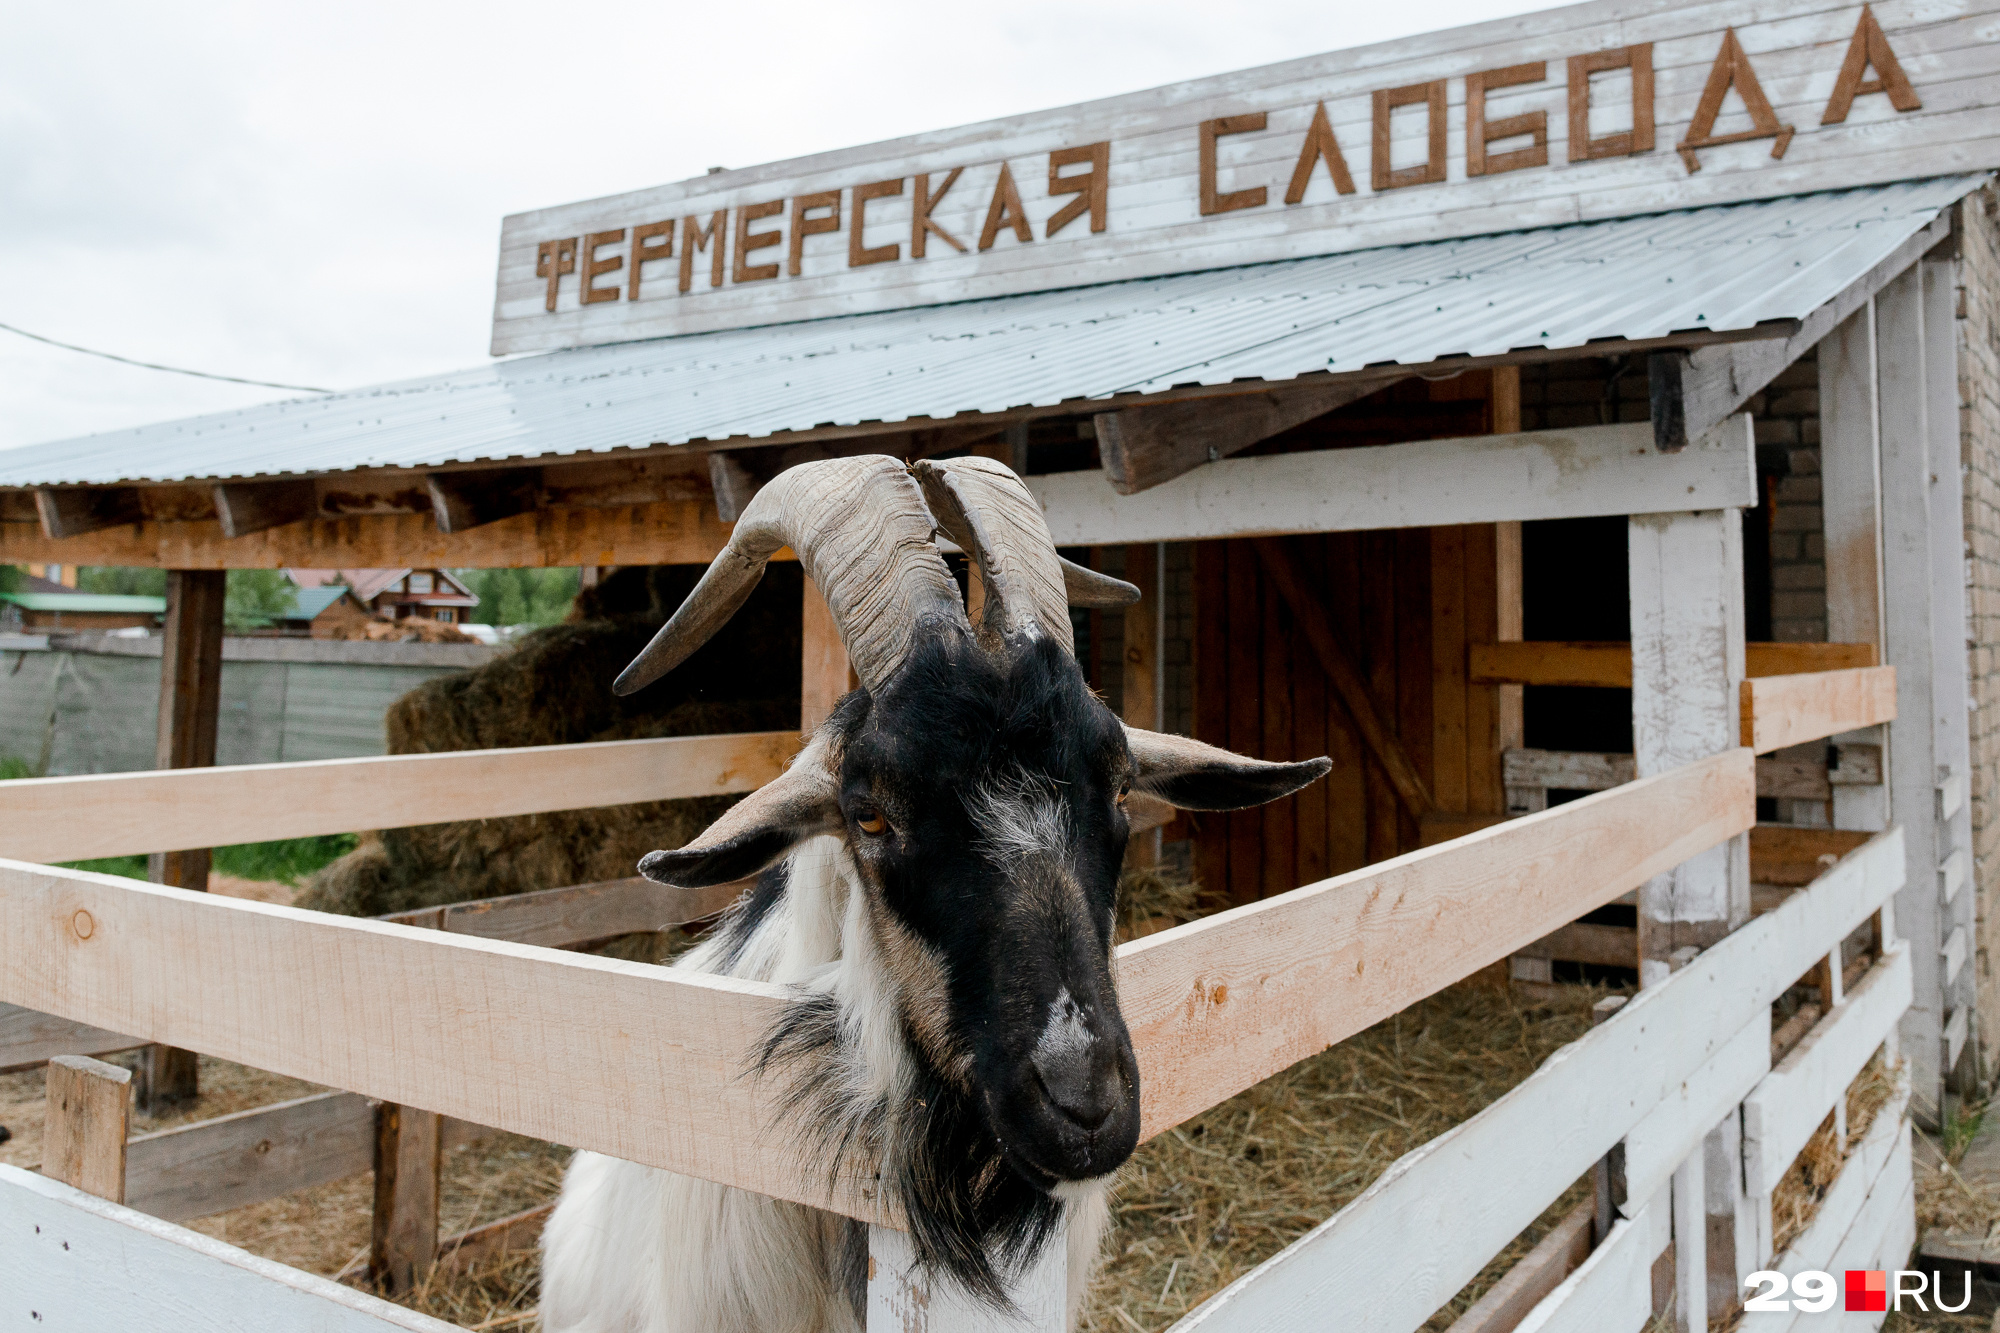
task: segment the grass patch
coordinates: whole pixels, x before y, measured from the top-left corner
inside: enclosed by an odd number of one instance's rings
[[[356,834],[338,834],[232,846],[216,849],[212,868],[219,873],[249,880],[284,882],[293,885],[350,851],[358,844]],[[144,880],[148,877],[148,859],[143,855],[133,855],[63,863],[66,868]]]

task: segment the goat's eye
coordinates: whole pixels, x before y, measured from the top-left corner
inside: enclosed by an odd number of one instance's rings
[[[1127,803],[1131,790],[1131,784],[1129,780],[1122,783],[1116,797],[1116,802],[1119,806],[1123,806]]]
[[[869,809],[857,813],[855,818],[857,827],[865,834],[871,836],[880,836],[888,831],[890,825],[878,810]]]

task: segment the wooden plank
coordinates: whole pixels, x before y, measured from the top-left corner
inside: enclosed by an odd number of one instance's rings
[[[1389,710],[1391,725],[1413,766],[1429,787],[1435,778],[1430,638],[1431,556],[1429,533],[1420,529],[1403,529],[1381,534],[1393,549],[1393,687],[1384,693],[1393,703]],[[1422,816],[1405,805],[1396,812],[1398,827],[1397,853],[1420,845]]]
[[[787,1000],[780,987],[703,977],[622,961],[180,891],[110,877],[0,862],[0,934],[8,964],[0,970],[0,1001],[137,1030],[139,1035],[253,1067],[802,1202],[829,1205],[826,1181],[796,1167],[768,1087],[740,1077]],[[846,1181],[829,1206],[879,1220],[880,1208]],[[87,939],[71,927],[81,912],[95,923]]]
[[[1636,779],[1636,760],[1630,755],[1589,752],[1552,751],[1535,749],[1512,749],[1503,755],[1503,774],[1506,785],[1589,791],[1606,790]]]
[[[321,513],[314,481],[299,479],[253,484],[219,484],[212,487],[211,493],[223,535],[230,539],[244,537],[275,527],[316,517]]]
[[[1119,496],[1099,472],[1060,473],[1023,479],[1040,502],[1059,546],[1381,529],[1750,506],[1756,502],[1749,417],[1743,414],[1679,453],[1662,455],[1653,450],[1650,426],[1644,423],[1486,436],[1221,460],[1136,496]]]
[[[1801,1150],[1910,1005],[1912,995],[1909,945],[1905,942],[1890,949],[1847,994],[1843,1003],[1816,1025],[1743,1101],[1745,1187],[1753,1195],[1770,1196]]]
[[[157,851],[163,847],[228,845],[381,827],[386,816],[408,826],[754,790],[777,776],[798,745],[798,733],[785,731],[209,768],[191,770],[15,780],[0,787],[0,856],[27,861],[62,861]],[[87,822],[72,818],[78,808],[94,812]]]
[[[1261,706],[1262,607],[1260,598],[1268,594],[1259,577],[1256,559],[1246,543],[1232,542],[1228,549],[1228,749],[1254,755],[1262,745]],[[1235,903],[1254,901],[1262,894],[1262,808],[1232,812],[1226,816],[1229,842],[1228,898]]]
[[[1741,682],[1742,743],[1763,753],[1893,720],[1896,715],[1896,667],[1886,666],[1775,676]]]
[[[1636,932],[1632,927],[1571,923],[1517,950],[1514,956],[1552,959],[1596,965],[1635,968],[1639,965]]]
[[[12,1005],[0,1004],[0,1075],[40,1066],[59,1055],[101,1056],[145,1045],[145,1040]]]
[[[1583,1262],[1590,1252],[1594,1219],[1594,1203],[1587,1201],[1565,1217],[1462,1315],[1451,1324],[1445,1333],[1511,1333],[1534,1307]]]
[[[1965,925],[1957,925],[1942,948],[1944,978],[1947,985],[1954,981],[1967,958],[1969,951],[1969,932]]]
[[[1466,687],[1468,809],[1476,813],[1504,814],[1506,807],[1500,760],[1504,749],[1520,743],[1502,700],[1503,688],[1518,696],[1518,689],[1470,683],[1463,655],[1458,668]],[[1496,641],[1501,635],[1503,595],[1518,597],[1518,569],[1503,580],[1500,569],[1501,553],[1497,524],[1469,525],[1465,530],[1465,639],[1467,643]],[[1503,741],[1503,728],[1511,734]],[[1513,591],[1503,594],[1503,584]],[[1510,613],[1518,617],[1518,605]]]
[[[46,1176],[113,1203],[124,1203],[126,1193],[127,1147],[132,1098],[132,1072],[84,1056],[58,1056],[48,1065],[42,1169]]]
[[[1820,801],[1831,800],[1832,789],[1824,762],[1820,760],[1761,758],[1757,762],[1757,788],[1759,797]]]
[[[166,521],[150,519],[59,541],[46,537],[38,524],[0,522],[0,564],[49,562],[179,569],[443,567],[569,567],[707,563],[724,547],[732,529],[718,520],[712,503],[680,500],[618,506],[539,509],[456,534],[441,533],[430,513],[356,514],[294,522],[231,540],[218,520]],[[792,558],[788,548],[775,558]]]
[[[854,686],[851,665],[837,626],[824,598],[809,578],[803,581],[802,612],[801,732],[808,735],[816,731],[842,697]]]
[[[219,1117],[131,1139],[127,1149],[127,1204],[149,1215],[173,1221],[204,1217],[371,1170],[376,1116],[369,1099],[353,1093],[331,1091]]]
[[[625,934],[651,931],[708,918],[727,908],[754,881],[742,880],[703,889],[680,889],[638,877],[518,894],[387,915],[380,920],[489,938],[560,948]]]
[[[14,1167],[0,1165],[0,1318],[10,1326],[59,1330],[146,1329],[158,1333],[267,1333],[273,1329],[310,1329],[317,1333],[461,1333],[454,1326],[123,1207]]]
[[[1128,408],[1095,414],[1093,421],[1104,474],[1115,492],[1124,496],[1147,490],[1369,395],[1402,377],[1400,372],[1383,376],[1346,377],[1237,395],[1217,401],[1194,400]]]
[[[1291,638],[1281,599],[1269,586],[1268,576],[1261,591],[1262,616],[1259,666],[1262,679],[1259,694],[1262,734],[1255,755],[1279,761],[1302,757],[1294,754]],[[1255,896],[1264,899],[1284,893],[1300,884],[1296,872],[1296,803],[1291,796],[1261,805],[1260,886]]]
[[[1416,1329],[1545,1207],[1769,1005],[1786,986],[1894,892],[1903,874],[1901,833],[1892,828],[1810,889],[1724,939],[1555,1055],[1526,1080],[1476,1116],[1403,1157],[1340,1212],[1211,1299],[1178,1325],[1177,1331],[1318,1329],[1332,1309],[1352,1328]],[[1478,851],[1478,841],[1558,818],[1579,805],[1624,802],[1643,782],[1520,819],[1464,843],[1414,857]],[[1465,1162],[1504,1162],[1503,1186],[1466,1189]],[[1151,940],[1127,947],[1121,992],[1133,958]],[[1205,1006],[1199,994],[1175,997],[1189,1009]],[[1152,939],[1199,933],[1200,923]],[[1426,1256],[1421,1267],[1407,1263],[1413,1252]],[[1214,972],[1196,983],[1214,987]]]
[[[1517,1333],[1606,1333],[1610,1330],[1638,1330],[1645,1327],[1652,1313],[1652,1265],[1672,1241],[1668,1198],[1658,1194],[1633,1217],[1619,1219],[1605,1239],[1578,1268],[1537,1305],[1517,1327]]]
[[[1337,771],[1342,763],[1329,732],[1329,685],[1325,674],[1313,664],[1303,630],[1293,618],[1285,650],[1295,659],[1292,676],[1295,754],[1300,757],[1331,755]],[[1296,814],[1296,884],[1316,882],[1335,870],[1328,816],[1337,782],[1358,782],[1358,773],[1352,769],[1311,785],[1292,798]],[[1331,617],[1331,600],[1325,584],[1328,538],[1313,535],[1296,541],[1309,594],[1323,615]]]
[[[1476,682],[1617,688],[1631,688],[1631,645],[1625,642],[1518,642],[1474,643],[1469,648],[1470,679]]]
[[[1368,759],[1365,744],[1350,715],[1331,694],[1327,701],[1327,751],[1335,766],[1321,785],[1327,789],[1329,817],[1329,872],[1336,874],[1358,869],[1369,862],[1370,802],[1376,799],[1378,782],[1383,802],[1395,801],[1385,779]],[[1325,537],[1325,603],[1330,627],[1340,643],[1358,644],[1363,640],[1360,586],[1362,537],[1358,534],[1332,534]],[[1318,678],[1326,685],[1323,671]]]
[[[1631,651],[1629,643],[1545,642],[1474,642],[1470,649],[1471,678],[1476,681],[1545,685],[1629,688],[1631,684]],[[1861,668],[1876,666],[1874,644],[1748,643],[1746,649],[1746,675],[1752,678]]]
[[[1759,884],[1793,887],[1808,884],[1827,872],[1839,860],[1875,836],[1863,831],[1767,826],[1754,828],[1750,835],[1751,879]]]
[[[1468,764],[1467,629],[1469,591],[1466,579],[1468,531],[1463,525],[1430,529],[1430,696],[1432,716],[1432,790],[1439,809],[1470,812],[1471,776]]]
[[[33,495],[43,534],[51,540],[69,539],[139,521],[143,515],[138,492],[130,487],[65,487],[37,489]]]
[[[1332,634],[1321,609],[1314,604],[1293,558],[1280,542],[1262,538],[1255,543],[1256,556],[1275,592],[1286,601],[1324,671],[1404,805],[1419,819],[1438,805],[1399,737],[1384,718],[1376,700],[1381,687],[1363,678],[1355,662]],[[1378,666],[1378,654],[1370,654],[1371,669]]]
[[[1146,1134],[1156,1133],[1208,1108],[1213,1092],[1249,1086],[1599,907],[1669,866],[1750,826],[1753,804],[1749,758],[1738,750],[1660,777],[1599,794],[1134,942],[1120,951],[1120,1001],[1140,1053]]]
[[[374,1193],[368,1275],[378,1289],[391,1294],[410,1292],[427,1279],[437,1257],[442,1143],[440,1117],[434,1112],[386,1102],[374,1106],[373,1160]]]
[[[1228,679],[1227,543],[1210,541],[1194,545],[1194,733],[1198,739],[1227,749],[1230,695]],[[1229,817],[1225,814],[1195,815],[1194,861],[1198,880],[1212,893],[1228,897]]]
[[[1668,1094],[1629,1131],[1624,1141],[1626,1191],[1629,1198],[1648,1198],[1667,1185],[1677,1168],[1702,1146],[1704,1138],[1749,1095],[1771,1068],[1769,1015],[1757,1013],[1720,1047],[1713,1057]]]

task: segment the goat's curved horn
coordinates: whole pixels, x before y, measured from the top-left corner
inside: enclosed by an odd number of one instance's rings
[[[1104,608],[1120,608],[1136,604],[1142,597],[1142,591],[1133,584],[1093,570],[1059,556],[1067,603],[1073,607]]]
[[[920,460],[911,466],[940,528],[976,563],[986,592],[982,624],[976,627],[982,646],[990,648],[1032,626],[1073,653],[1073,636],[1068,616],[1065,573],[1037,501],[1010,469],[995,460],[974,456],[940,461]]]
[[[969,629],[954,580],[931,539],[935,524],[920,489],[900,460],[875,454],[793,466],[761,489],[743,510],[729,541],[684,603],[613,684],[615,694],[631,694],[679,665],[720,629],[750,595],[772,555],[789,544],[826,600],[858,677],[873,691],[895,674],[920,636],[941,627]]]

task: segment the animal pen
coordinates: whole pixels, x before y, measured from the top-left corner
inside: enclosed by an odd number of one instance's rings
[[[1115,975],[1139,1063],[1147,1139],[1452,984],[1501,965],[1522,988],[1622,967],[1639,991],[1489,1108],[1395,1164],[1358,1199],[1190,1314],[1187,1329],[1418,1329],[1581,1176],[1595,1195],[1452,1326],[1636,1332],[1665,1310],[1685,1329],[1741,1311],[1755,1273],[1901,1268],[1915,1240],[1910,1125],[1978,1075],[1957,310],[1987,168],[2000,165],[1991,5],[1784,1],[1750,13],[1600,0],[1587,5],[510,218],[503,233],[494,352],[527,354],[471,372],[17,451],[0,459],[0,558],[171,570],[156,772],[7,782],[0,803],[0,1072],[48,1063],[51,1110],[41,1175],[0,1166],[0,1311],[56,1327],[445,1329],[435,1320],[194,1234],[173,1223],[373,1169],[375,1278],[396,1291],[453,1256],[522,1244],[536,1218],[437,1236],[439,1146],[495,1127],[831,1210],[869,1223],[868,1329],[1061,1330],[1061,1263],[1018,1274],[1011,1315],[930,1285],[876,1180],[808,1172],[753,1065],[785,990],[598,957],[567,946],[711,917],[736,895],[621,879],[365,920],[203,895],[209,846],[752,791],[778,775],[801,741],[787,731],[215,768],[222,570],[233,567],[667,565],[711,560],[749,494],[792,463],[856,453],[997,457],[1023,476],[1058,543],[1141,586],[1136,607],[1088,613],[1093,677],[1130,720],[1272,759],[1332,755],[1325,788],[1227,818],[1154,810],[1133,856],[1179,847],[1227,910],[1120,945]],[[1816,386],[1825,642],[1748,640],[1771,588],[1769,390],[1802,373]],[[338,1090],[132,1139],[124,1074],[86,1058],[139,1047],[153,1096],[189,1085],[196,1051]],[[1601,594],[1629,605],[1629,632],[1527,638],[1523,523],[1615,535],[1541,580],[1573,627]],[[830,614],[806,589],[800,727],[814,729],[851,680]],[[1778,1244],[1772,1197],[1829,1120],[1844,1161],[1803,1231]],[[1525,689],[1567,715],[1612,719],[1610,742],[1530,747]],[[1891,1101],[1850,1135],[1847,1092],[1879,1053],[1896,1080]],[[151,886],[52,864],[136,852],[154,856]],[[1582,383],[1597,423],[1557,421],[1561,388]],[[1791,1327],[1782,1304],[1745,1313],[1745,1326]]]

